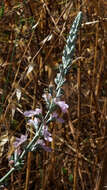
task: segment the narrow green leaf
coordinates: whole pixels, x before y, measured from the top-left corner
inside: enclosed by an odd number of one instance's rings
[[[73,175],[71,173],[69,176],[69,181],[72,182],[73,180]]]

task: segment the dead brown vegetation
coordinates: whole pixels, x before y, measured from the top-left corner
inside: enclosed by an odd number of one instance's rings
[[[9,190],[32,190],[48,190],[52,189],[59,190],[66,190],[70,189],[77,190],[101,190],[106,189],[107,183],[107,155],[106,151],[107,133],[107,68],[106,60],[107,44],[107,3],[103,0],[91,0],[93,1],[83,0],[80,1],[76,0],[27,0],[5,0],[0,3],[0,178],[9,170],[8,160],[7,157],[12,154],[13,150],[12,143],[14,138],[27,130],[25,120],[19,110],[23,111],[36,108],[38,105],[44,108],[42,97],[44,91],[53,81],[57,71],[57,66],[61,63],[61,59],[63,48],[66,42],[66,38],[68,34],[73,21],[79,11],[83,11],[83,18],[81,28],[78,37],[75,54],[71,70],[67,78],[67,84],[64,86],[65,94],[64,98],[69,105],[69,112],[64,116],[65,124],[55,124],[50,126],[53,136],[53,141],[51,145],[54,151],[51,153],[41,152],[35,153],[29,153],[26,159],[23,169],[12,174],[9,180],[9,186],[5,186]],[[32,131],[30,131],[30,138],[32,138]],[[35,24],[35,30],[31,29]]]

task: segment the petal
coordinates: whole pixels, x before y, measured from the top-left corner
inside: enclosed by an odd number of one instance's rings
[[[42,110],[38,108],[34,110],[25,111],[24,114],[25,117],[31,117],[35,115],[38,115],[42,113]]]
[[[27,140],[27,135],[21,135],[20,142],[21,144]]]
[[[44,139],[47,141],[51,142],[52,140],[51,134],[52,133],[48,132],[48,128],[45,124],[42,129],[42,134]]]
[[[58,114],[55,112],[54,112],[51,114],[52,118],[56,118],[57,119],[58,118]]]
[[[42,114],[42,110],[38,108],[35,109],[36,115]]]
[[[66,122],[61,118],[57,118],[57,122],[62,123]]]
[[[35,117],[33,121],[33,119],[28,120],[28,123],[29,125],[38,126],[38,125],[40,121],[39,119]]]
[[[51,95],[50,93],[46,93],[48,94],[43,94],[42,96],[46,102],[50,100],[52,96]]]
[[[51,136],[46,136],[48,137],[44,137],[45,140],[49,142],[53,142],[51,141],[53,140]]]
[[[45,151],[49,152],[53,151],[52,150],[50,147],[46,146],[45,142],[43,142],[45,141],[41,139],[40,141],[40,138],[37,142],[37,144],[39,144]]]
[[[24,143],[27,139],[27,135],[21,135],[21,137],[19,138],[16,137],[16,140],[13,144],[15,148],[19,147],[20,145]]]
[[[45,145],[40,146],[46,151],[48,152],[52,152],[52,149],[49,147]]]
[[[36,111],[32,110],[28,111],[25,111],[24,114],[25,117],[31,117],[35,115],[36,113]]]
[[[68,106],[69,108],[68,104],[65,103],[65,101],[58,101],[55,99],[54,101],[56,105],[58,105],[61,109],[63,113],[67,112]]]

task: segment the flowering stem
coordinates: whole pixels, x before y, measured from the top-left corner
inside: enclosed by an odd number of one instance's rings
[[[58,98],[63,95],[63,91],[62,87],[66,80],[65,77],[68,72],[70,67],[71,67],[72,60],[75,46],[75,42],[77,35],[78,29],[81,21],[82,15],[82,14],[80,11],[79,13],[74,21],[73,25],[70,31],[70,33],[67,40],[67,43],[64,49],[62,59],[62,65],[59,66],[59,71],[55,79],[56,89],[56,97],[52,98],[52,100],[50,104],[49,109],[47,112],[47,113],[42,121],[38,131],[36,131],[36,133],[34,137],[31,141],[23,151],[19,157],[17,159],[14,164],[14,167],[13,167],[8,171],[6,175],[3,176],[0,180],[0,184],[2,184],[4,180],[6,180],[10,175],[14,171],[22,164],[23,164],[23,160],[22,160],[29,150],[30,151],[33,144],[35,144],[35,142],[37,142],[41,134],[42,128],[44,126],[44,122],[46,123],[49,118],[49,117],[53,110],[53,104],[55,100],[55,98]],[[66,108],[67,110],[68,105],[67,105],[62,101],[57,102],[57,106],[58,104],[61,108],[63,103],[64,107],[63,110],[64,112]]]
[[[22,160],[25,155],[30,149],[34,142],[35,142],[39,139],[41,130],[42,128],[42,123],[41,125],[38,131],[37,131],[35,136],[34,137],[24,150],[20,156],[19,159]]]
[[[25,148],[20,156],[16,162],[14,166],[15,167],[13,167],[8,171],[6,175],[3,176],[0,180],[0,184],[4,182],[3,181],[7,179],[11,174],[12,173],[15,171],[18,166],[19,166],[20,162],[26,154],[30,149],[30,147],[34,144],[32,143],[37,142],[38,138],[39,139],[41,131],[43,124],[44,123],[42,123],[39,129],[36,133],[34,137],[30,143],[29,141],[29,143],[26,148]],[[49,109],[45,117],[46,120],[49,116],[50,112],[50,111]]]
[[[7,179],[5,178],[8,178],[8,175],[9,177],[12,172],[13,174],[13,170],[14,172],[19,165],[19,160],[20,162],[29,150],[33,143],[37,141],[39,139],[41,130],[42,128],[42,123],[41,125],[38,132],[36,134],[32,140],[27,146],[22,153],[16,162],[14,167],[11,168],[7,174],[0,179],[0,183],[1,183],[5,180]]]

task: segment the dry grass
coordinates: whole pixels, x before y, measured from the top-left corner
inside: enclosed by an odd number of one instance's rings
[[[106,171],[107,165],[107,155],[106,151],[107,127],[107,74],[106,54],[107,50],[106,46],[107,32],[107,3],[103,0],[94,0],[90,1],[86,0],[77,1],[63,0],[41,0],[17,1],[13,0],[9,1],[7,0],[0,3],[0,178],[9,170],[8,160],[7,157],[13,153],[12,145],[13,139],[28,130],[26,126],[25,120],[19,110],[23,111],[33,109],[38,106],[44,107],[42,96],[44,91],[53,81],[57,71],[57,66],[61,63],[61,59],[63,48],[66,42],[66,38],[68,34],[73,21],[80,9],[83,13],[83,19],[77,42],[75,55],[72,67],[67,79],[67,83],[64,87],[65,93],[64,98],[69,105],[69,111],[64,117],[66,121],[65,124],[55,124],[50,126],[53,136],[53,141],[51,145],[54,151],[52,153],[48,153],[41,151],[37,153],[28,153],[24,166],[21,171],[17,171],[11,175],[6,187],[9,190],[40,190],[48,190],[52,189],[59,190],[66,190],[70,189],[77,190],[103,190],[107,183]],[[29,67],[34,69],[28,74]],[[30,131],[30,138],[32,138],[32,131]],[[34,31],[31,27],[36,25]],[[19,97],[21,92],[21,98]],[[18,96],[20,99],[18,102]]]

